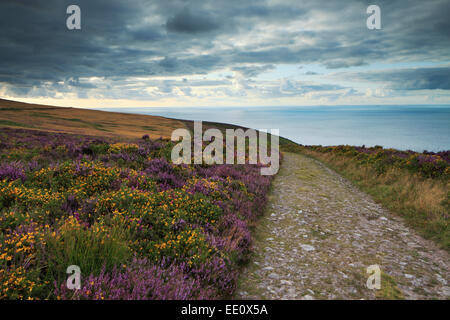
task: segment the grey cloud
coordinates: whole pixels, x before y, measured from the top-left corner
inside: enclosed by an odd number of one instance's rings
[[[256,87],[256,89],[260,91],[263,96],[272,97],[290,97],[303,96],[309,93],[314,93],[318,95],[326,96],[332,94],[325,92],[339,91],[343,91],[339,93],[332,93],[341,96],[346,93],[352,92],[351,89],[342,86],[329,84],[320,84],[308,82],[294,80],[288,79],[284,79],[278,84],[268,84]]]
[[[174,70],[178,64],[177,60],[174,58],[165,57],[164,59],[159,62],[159,65],[163,68],[167,70]]]
[[[163,34],[157,30],[151,27],[144,27],[134,30],[130,30],[131,37],[136,41],[145,41],[150,42],[159,40],[163,38]]]
[[[362,58],[353,59],[355,58],[351,58],[349,59],[343,59],[331,60],[324,63],[325,65],[328,69],[332,69],[347,68],[357,66],[367,65],[369,63],[365,62]]]
[[[251,78],[256,76],[261,73],[272,70],[276,67],[275,66],[270,64],[271,65],[253,65],[243,66],[233,67],[232,70],[241,73],[243,76]]]
[[[219,26],[217,22],[205,12],[197,13],[192,13],[187,7],[180,12],[167,20],[166,27],[168,31],[184,33],[199,33],[211,31],[217,29]]]
[[[373,72],[350,74],[342,74],[342,78],[350,78],[358,81],[362,80],[375,83],[380,83],[389,89],[398,90],[434,90],[438,89],[445,90],[450,90],[450,67],[437,67],[433,68],[414,68],[404,69],[388,70]]]
[[[134,77],[159,76],[173,76],[186,77],[220,71],[236,71],[248,78],[253,78],[279,64],[318,64],[330,69],[343,69],[378,62],[450,61],[450,18],[450,2],[446,0],[378,1],[382,11],[382,30],[368,30],[365,25],[366,16],[365,9],[371,1],[351,0],[344,2],[336,0],[282,1],[275,3],[252,0],[224,0],[220,1],[188,0],[159,1],[131,0],[76,0],[82,11],[82,31],[70,31],[65,28],[66,7],[74,2],[70,0],[1,0],[0,5],[0,83],[16,95],[45,94],[54,96],[54,90],[66,90],[57,85],[61,81],[81,95],[89,90],[103,91],[105,95],[120,96],[122,80]],[[367,73],[359,77],[368,81],[385,82],[392,88],[409,90],[430,89],[449,90],[448,77],[440,70],[416,71],[407,74],[371,75]],[[102,87],[81,80],[77,81],[68,79],[83,79],[101,76],[110,87]],[[293,27],[296,23],[310,21],[313,27],[307,29]],[[139,97],[146,96],[137,86],[132,93]],[[313,26],[317,18],[321,19],[320,31]],[[291,92],[298,94],[315,88],[297,89]]]

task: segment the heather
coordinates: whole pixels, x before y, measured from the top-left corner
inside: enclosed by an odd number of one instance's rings
[[[434,240],[444,248],[448,250],[450,246],[450,230],[448,221],[450,209],[450,193],[449,189],[450,167],[450,151],[417,153],[413,151],[403,151],[392,149],[387,149],[377,146],[373,147],[339,146],[324,147],[320,146],[300,146],[286,143],[284,149],[304,153],[325,163],[349,179],[391,211],[403,217],[412,226],[421,232],[423,236]]]
[[[247,260],[252,240],[250,230],[264,209],[271,178],[260,175],[259,165],[174,165],[169,160],[173,142],[160,139],[152,141],[147,135],[139,139],[129,140],[27,130],[2,128],[0,134],[0,299],[216,299],[229,297],[233,294],[241,265]],[[67,289],[65,283],[67,278],[66,269],[70,265],[79,265],[82,273],[82,289],[75,291]]]
[[[313,152],[317,152],[327,154],[333,154],[339,156],[344,156],[352,159],[363,165],[370,165],[380,174],[384,173],[393,167],[407,170],[412,174],[417,174],[425,178],[441,178],[446,179],[450,178],[450,151],[436,152],[427,152],[419,153],[412,151],[402,151],[394,149],[385,149],[379,146],[372,147],[368,148],[364,146],[360,147],[346,146],[333,146],[329,147],[311,146],[309,149]]]

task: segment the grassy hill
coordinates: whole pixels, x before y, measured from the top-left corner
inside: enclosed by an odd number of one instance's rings
[[[15,127],[48,131],[107,137],[134,138],[139,138],[146,134],[151,138],[169,138],[174,129],[185,127],[185,123],[182,121],[156,116],[109,112],[67,107],[60,107],[32,104],[0,99],[0,126]]]

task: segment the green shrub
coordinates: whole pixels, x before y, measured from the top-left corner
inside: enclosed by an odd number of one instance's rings
[[[47,234],[45,238],[45,245],[41,250],[39,257],[47,261],[47,277],[53,280],[57,279],[59,281],[66,276],[66,270],[69,265],[78,265],[84,275],[92,274],[96,275],[100,273],[103,267],[107,270],[111,270],[115,266],[120,265],[126,261],[130,255],[130,251],[128,246],[126,233],[118,228],[112,229],[107,229],[98,223],[89,228],[83,226],[73,217],[66,220],[65,224],[60,228],[59,233],[52,232]]]

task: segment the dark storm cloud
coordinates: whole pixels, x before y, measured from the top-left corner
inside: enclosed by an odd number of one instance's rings
[[[207,12],[196,13],[192,13],[189,9],[185,8],[183,10],[167,20],[166,27],[168,31],[186,33],[199,33],[206,32],[214,30],[218,28],[218,24],[213,18],[208,16]]]
[[[273,3],[256,0],[230,0],[216,1],[192,0],[155,1],[133,0],[128,1],[114,0],[1,0],[0,5],[0,86],[5,85],[17,94],[44,94],[53,95],[52,91],[76,87],[80,90],[99,87],[84,80],[91,77],[101,77],[112,87],[104,92],[113,96],[114,83],[122,84],[121,79],[150,76],[178,76],[183,77],[225,70],[234,71],[251,78],[270,70],[277,64],[300,64],[315,63],[330,69],[343,69],[378,62],[450,61],[450,18],[450,0],[376,1],[382,9],[382,30],[367,30],[366,25],[366,8],[372,1],[349,0],[344,2],[336,0],[284,1]],[[390,87],[398,89],[415,88],[448,89],[448,78],[436,70],[434,74],[415,72],[422,79],[415,82],[399,75],[379,76],[380,81],[389,82]],[[82,30],[70,31],[66,28],[66,7],[71,4],[80,5],[82,14]]]

